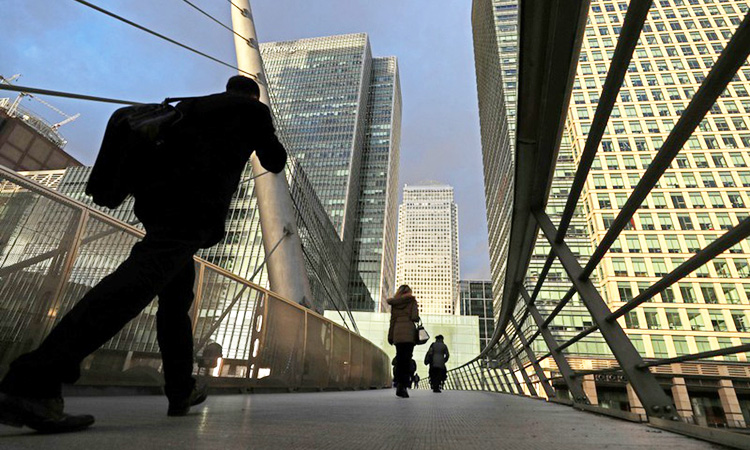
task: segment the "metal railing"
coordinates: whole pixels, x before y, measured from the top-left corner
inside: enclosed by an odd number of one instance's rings
[[[365,389],[391,386],[390,361],[386,354],[372,343],[316,313],[203,260],[195,258],[196,269],[195,298],[192,314],[197,360],[201,361],[202,351],[208,343],[218,343],[223,348],[223,357],[208,371],[219,378],[216,384],[244,389]],[[128,256],[131,246],[143,237],[143,232],[0,166],[0,369],[5,368],[16,356],[35,347],[69,309],[96,283],[120,264]],[[161,364],[157,346],[155,321],[157,304],[153,302],[102,348],[84,361],[81,383],[103,385],[138,384],[147,378],[152,385],[159,385]]]
[[[645,360],[618,322],[619,318],[643,304],[750,235],[750,218],[745,219],[624,305],[611,311],[590,278],[600,262],[723,91],[750,54],[750,14],[744,18],[623,206],[588,260],[580,262],[566,242],[570,225],[637,44],[652,2],[648,0],[632,0],[629,4],[609,69],[559,224],[555,226],[545,211],[562,137],[589,8],[589,1],[520,2],[519,85],[515,163],[514,206],[504,290],[501,294],[501,311],[492,341],[476,359],[449,372],[446,386],[450,389],[486,390],[545,398],[633,420],[647,420],[660,427],[733,446],[748,448],[750,439],[738,434],[707,429],[683,422],[672,398],[657,378],[660,368],[679,363],[688,364],[695,361],[708,365],[717,363],[705,359],[750,351],[750,344],[662,359]],[[618,377],[627,384],[630,412],[593,407],[587,396],[595,377]],[[577,295],[588,313],[591,323],[572,338],[559,342],[549,326]],[[587,365],[565,350],[593,333],[599,333],[613,357],[609,360],[588,358]],[[553,264],[561,264],[572,286],[556,305],[542,298],[542,289]],[[540,233],[542,242],[551,249],[535,285],[527,287],[527,270]],[[534,351],[540,336],[549,351],[538,357]],[[747,363],[723,363],[734,367],[750,376]],[[542,299],[551,311],[545,318],[538,304]]]

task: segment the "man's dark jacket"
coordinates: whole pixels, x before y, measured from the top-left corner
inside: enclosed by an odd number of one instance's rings
[[[447,345],[440,341],[436,341],[432,343],[426,355],[425,359],[425,363],[429,365],[432,368],[446,369],[446,363],[450,357]]]
[[[267,106],[248,96],[226,93],[221,93],[183,101],[176,106],[185,116],[171,128],[164,145],[144,162],[143,180],[135,190],[135,214],[143,223],[146,229],[164,226],[197,232],[205,237],[203,248],[213,246],[222,239],[225,231],[224,226],[233,193],[237,190],[243,170],[254,150],[263,167],[273,173],[279,173],[285,168],[287,153],[276,137],[271,115]]]

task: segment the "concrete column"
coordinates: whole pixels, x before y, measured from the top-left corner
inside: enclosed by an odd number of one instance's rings
[[[595,382],[594,375],[585,375],[583,378],[583,388],[584,392],[592,405],[598,405],[598,396],[596,390],[596,386]]]
[[[630,411],[640,415],[641,420],[645,421],[649,420],[647,416],[646,411],[641,402],[630,383],[626,383],[626,388],[627,396],[630,407]]]
[[[671,390],[677,411],[682,420],[688,423],[694,423],[694,415],[691,402],[684,378],[680,377],[674,377],[672,380],[672,386]]]
[[[747,425],[744,419],[732,381],[728,379],[719,380],[719,397],[727,419],[728,427],[745,428]]]

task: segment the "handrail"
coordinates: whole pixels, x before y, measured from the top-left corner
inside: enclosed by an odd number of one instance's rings
[[[285,320],[299,320],[292,317],[301,317],[305,321],[292,329],[273,329],[275,339],[287,339],[284,334],[299,333],[302,329],[306,330],[308,321],[314,320],[330,329],[330,339],[334,339],[334,329],[345,333],[347,353],[338,358],[344,358],[344,364],[351,364],[360,360],[361,367],[357,373],[360,378],[346,378],[349,387],[384,387],[390,379],[390,361],[386,354],[373,343],[355,332],[326,318],[317,312],[280,296],[273,292],[257,284],[242,278],[218,266],[195,256],[194,260],[199,266],[198,286],[196,290],[196,301],[194,305],[195,321],[200,317],[198,313],[201,302],[211,311],[203,320],[210,319],[214,325],[201,325],[200,332],[196,328],[196,339],[200,338],[198,344],[206,343],[212,334],[222,327],[221,323],[231,316],[228,312],[241,298],[267,305],[271,302],[277,302],[293,309],[284,312]],[[108,215],[90,206],[52,190],[5,167],[0,166],[0,191],[10,193],[14,190],[28,191],[78,212],[78,216],[72,218],[79,223],[78,229],[83,230],[89,218],[112,227],[118,231],[135,238],[141,238],[145,235],[143,231]],[[45,253],[42,247],[42,256],[50,256],[34,263],[53,259],[64,252],[68,254],[64,268],[54,277],[63,277],[58,281],[53,281],[59,286],[53,298],[65,292],[63,286],[71,275],[73,266],[80,253],[79,246],[85,239],[79,230],[74,236],[67,234],[62,240],[68,244],[53,244],[58,250]],[[221,291],[215,291],[216,281],[205,281],[207,273],[213,273],[222,286],[226,286],[226,295],[234,296],[234,301],[230,302],[215,297],[202,298],[206,295],[222,295]],[[311,352],[309,358],[335,351],[333,347],[327,350],[321,347],[322,342],[308,342],[306,333],[302,338],[306,344],[304,348]],[[249,370],[253,360],[261,361],[266,348],[245,348],[252,358],[246,363]],[[256,306],[251,317],[245,326],[251,328],[253,334],[262,327]],[[263,386],[265,381],[258,372],[251,369],[246,374],[254,373],[256,378],[248,380],[249,386]],[[263,324],[282,319],[271,314],[267,316],[262,312]],[[327,367],[332,363],[327,359],[315,362]],[[300,311],[302,316],[289,316],[289,311]],[[220,305],[226,309],[220,315],[215,308]],[[35,236],[36,231],[27,229],[28,236]],[[351,342],[356,338],[361,344],[354,346]],[[19,270],[7,272],[3,276],[9,276]],[[301,371],[295,379],[303,380]],[[29,265],[21,265],[18,270],[26,269]],[[361,349],[359,354],[352,353],[356,349]],[[227,282],[234,283],[234,290]],[[36,268],[31,273],[40,273]],[[98,233],[108,236],[112,233]],[[379,360],[378,365],[371,358]],[[116,245],[122,245],[121,239]],[[363,383],[374,383],[367,386]],[[329,370],[335,370],[332,365]],[[248,340],[248,347],[252,341]],[[291,387],[295,387],[293,380]],[[97,265],[97,270],[101,270]]]

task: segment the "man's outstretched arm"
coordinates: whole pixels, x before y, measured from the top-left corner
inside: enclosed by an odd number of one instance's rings
[[[267,170],[274,173],[279,173],[283,171],[285,167],[287,159],[287,152],[276,136],[275,130],[270,112],[267,106],[261,104],[260,112],[256,120],[258,121],[256,130],[255,151],[259,159],[262,166]]]

